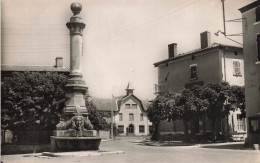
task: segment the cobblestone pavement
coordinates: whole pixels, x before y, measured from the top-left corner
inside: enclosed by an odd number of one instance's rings
[[[102,142],[100,149],[102,151],[124,151],[126,154],[121,154],[89,156],[51,157],[45,156],[41,156],[41,154],[28,154],[10,155],[6,155],[2,156],[3,163],[47,163],[59,163],[57,162],[66,163],[81,163],[124,163],[124,162],[131,163],[144,163],[157,162],[161,163],[168,162],[192,162],[196,163],[207,162],[234,162],[238,163],[242,162],[249,163],[247,162],[253,163],[255,162],[260,163],[260,151],[255,151],[247,149],[241,149],[240,150],[241,146],[236,146],[240,143],[234,143],[235,146],[232,147],[232,143],[225,148],[220,148],[219,149],[220,145],[210,146],[210,148],[200,148],[202,147],[197,145],[193,146],[164,146],[150,145],[144,142],[144,138],[138,137],[132,137],[128,138],[120,138],[116,140]]]

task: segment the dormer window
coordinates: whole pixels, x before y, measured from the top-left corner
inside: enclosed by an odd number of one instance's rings
[[[137,109],[137,104],[132,104],[132,108],[135,109]]]
[[[128,109],[132,108],[131,107],[131,105],[129,104],[125,104],[125,108]]]

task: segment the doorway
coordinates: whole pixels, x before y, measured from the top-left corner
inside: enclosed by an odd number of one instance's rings
[[[128,135],[134,135],[134,125],[132,124],[130,124],[128,128]]]

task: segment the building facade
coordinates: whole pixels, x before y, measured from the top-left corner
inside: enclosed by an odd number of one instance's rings
[[[152,124],[149,120],[147,116],[146,110],[148,103],[148,101],[143,101],[136,97],[133,92],[134,90],[130,83],[128,83],[126,90],[126,95],[118,97],[112,97],[114,98],[110,100],[104,99],[94,99],[93,102],[99,111],[109,112],[113,111],[113,122],[116,124],[118,133],[119,135],[132,136],[136,136],[147,135],[151,134],[152,130]]]
[[[211,44],[210,36],[210,32],[207,31],[200,34],[201,42],[201,48],[196,50],[181,54],[177,55],[177,44],[175,43],[168,45],[169,57],[168,59],[155,63],[154,62],[154,66],[158,68],[158,83],[156,86],[156,92],[160,92],[172,90],[177,92],[185,88],[189,88],[195,85],[204,85],[208,83],[219,83],[225,81],[232,85],[244,86],[244,68],[243,51],[242,47],[238,47],[226,45],[215,43]],[[245,119],[240,117],[241,111],[237,111],[230,114],[228,122],[229,126],[228,127],[230,132],[245,132]],[[166,132],[168,128],[172,128],[175,132],[182,132],[184,127],[180,127],[181,122],[177,121],[172,124],[168,127],[164,125],[161,126],[161,132]],[[206,129],[210,130],[212,125],[207,125]],[[202,123],[201,123],[200,129],[202,129]],[[239,122],[240,126],[237,126]]]
[[[248,128],[247,132],[248,136],[248,143],[250,146],[254,144],[260,144],[260,1],[258,0],[239,9],[242,14],[243,28],[243,43],[244,49],[243,54],[244,52],[245,72],[245,92],[246,108],[247,124]]]

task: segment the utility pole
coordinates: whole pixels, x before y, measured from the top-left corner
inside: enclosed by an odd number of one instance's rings
[[[112,100],[110,105],[111,107],[111,139],[113,139],[113,103],[114,97],[112,93]]]
[[[223,14],[223,18],[224,32],[223,33],[226,37],[226,32],[225,21],[226,23],[225,18],[225,10],[224,1],[226,0],[221,0],[222,4]]]
[[[242,33],[236,34],[231,34],[227,35],[226,28],[226,24],[224,23],[229,22],[243,22],[239,20],[241,20],[244,18],[239,19],[235,19],[226,21],[225,18],[225,8],[224,1],[226,0],[221,0],[222,4],[223,18],[223,23],[224,29],[223,33],[221,30],[219,30],[214,34],[217,36],[219,36],[219,33],[223,34],[225,37],[225,38],[230,40],[238,44],[242,45],[241,43],[234,40],[226,36],[242,36]]]

